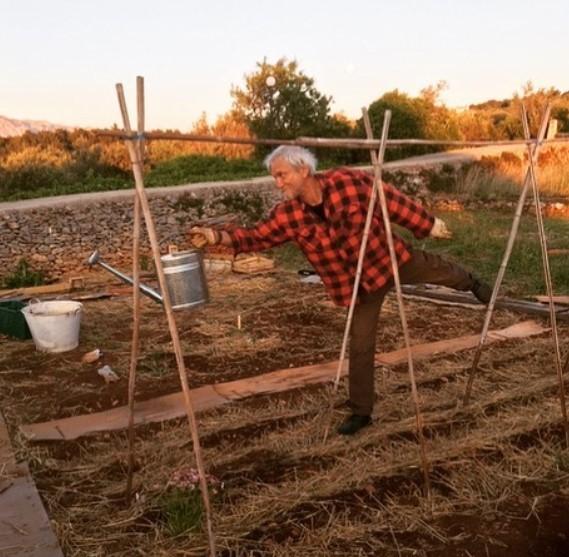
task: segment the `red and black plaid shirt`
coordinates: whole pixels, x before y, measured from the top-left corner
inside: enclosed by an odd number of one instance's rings
[[[267,218],[258,223],[254,228],[238,228],[228,231],[237,252],[261,251],[291,240],[298,245],[321,278],[329,295],[337,305],[349,306],[351,299],[360,246],[373,184],[373,177],[368,173],[354,169],[341,168],[315,174],[322,187],[324,221],[300,199],[283,201],[274,207]],[[372,220],[359,287],[371,293],[384,285],[391,279],[392,271],[387,242],[378,199]],[[420,205],[390,185],[383,183],[390,220],[410,230],[416,238],[427,237],[432,228],[435,219]],[[394,233],[394,246],[399,266],[411,257],[406,243]]]

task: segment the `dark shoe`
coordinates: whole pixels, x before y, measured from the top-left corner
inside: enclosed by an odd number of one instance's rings
[[[471,289],[471,291],[478,300],[482,303],[486,305],[489,303],[492,295],[492,288],[486,283],[476,278]]]
[[[344,420],[345,421],[339,426],[337,430],[339,434],[344,435],[352,435],[356,433],[361,429],[371,424],[371,417],[368,415],[361,415],[353,414]]]

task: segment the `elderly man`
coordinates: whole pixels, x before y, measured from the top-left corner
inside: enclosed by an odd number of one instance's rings
[[[298,245],[321,278],[329,295],[338,306],[350,306],[360,246],[373,184],[373,176],[360,170],[341,168],[316,173],[316,159],[310,151],[297,146],[281,146],[268,155],[265,163],[286,200],[277,204],[266,218],[252,228],[236,228],[232,230],[217,230],[210,228],[193,228],[190,232],[191,243],[197,247],[219,244],[233,248],[238,252],[260,251],[292,240]],[[374,360],[379,313],[385,296],[393,286],[392,268],[379,204],[372,219],[350,334],[349,359],[349,402],[352,412],[339,427],[338,433],[350,435],[370,424],[374,401]],[[402,284],[433,283],[464,291],[470,290],[483,303],[488,303],[491,295],[490,287],[459,266],[438,256],[412,247],[394,234],[394,245]],[[390,220],[412,232],[416,238],[450,238],[451,234],[443,221],[429,214],[424,208],[389,184],[383,183]]]

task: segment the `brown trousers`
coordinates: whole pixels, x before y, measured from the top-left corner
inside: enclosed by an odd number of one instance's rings
[[[392,280],[379,290],[372,293],[361,293],[359,303],[355,306],[350,333],[349,362],[349,404],[354,414],[370,415],[373,409],[375,396],[374,389],[374,361],[379,314],[384,298],[394,284]],[[411,250],[412,259],[399,268],[400,284],[410,284],[427,283],[445,286],[464,291],[470,290],[474,282],[472,275],[460,266],[445,260],[439,256],[420,250]]]

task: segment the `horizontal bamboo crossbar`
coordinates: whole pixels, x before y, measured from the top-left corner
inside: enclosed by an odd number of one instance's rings
[[[296,139],[261,139],[237,137],[189,134],[177,132],[146,132],[142,134],[128,134],[119,130],[102,130],[95,133],[100,136],[134,140],[142,139],[149,140],[172,140],[217,143],[249,144],[254,145],[293,145],[309,147],[318,147],[368,150],[379,148],[380,140],[323,138],[311,137],[300,137]],[[519,140],[471,141],[412,139],[388,139],[386,143],[387,147],[395,147],[415,145],[420,146],[438,146],[447,145],[457,147],[495,146],[496,145],[517,145],[522,146],[536,143],[536,140],[517,139]],[[569,136],[542,141],[541,143],[552,143],[569,141]]]

